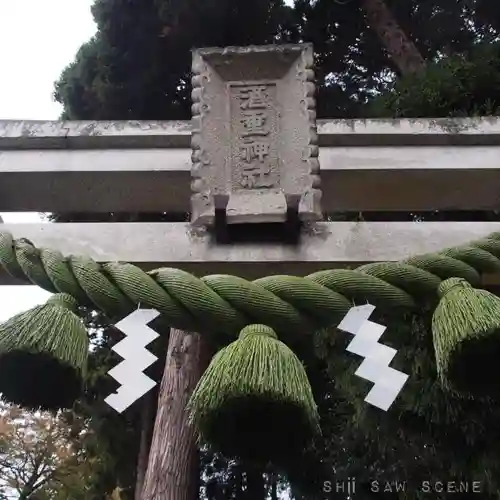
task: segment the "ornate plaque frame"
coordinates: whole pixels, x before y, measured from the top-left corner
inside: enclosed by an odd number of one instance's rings
[[[285,222],[289,210],[296,211],[302,221],[321,220],[321,199],[315,103],[314,93],[313,48],[311,44],[196,49],[192,53],[192,194],[191,201],[193,225],[214,225],[215,210],[225,210],[226,223]]]

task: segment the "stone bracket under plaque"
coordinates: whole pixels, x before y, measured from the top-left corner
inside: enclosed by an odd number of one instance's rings
[[[286,222],[289,211],[297,212],[302,221],[321,220],[318,145],[314,92],[313,49],[311,44],[197,49],[193,51],[192,72],[192,191],[191,204],[193,225],[214,225],[216,210],[225,211],[226,224]]]

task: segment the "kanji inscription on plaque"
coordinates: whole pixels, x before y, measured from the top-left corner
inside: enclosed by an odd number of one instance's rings
[[[277,142],[277,119],[275,106],[276,92],[276,84],[257,83],[229,84],[229,91],[231,112],[232,176],[232,192],[244,189],[266,189],[279,188],[279,172]]]
[[[227,223],[283,222],[287,219],[288,210],[296,211],[301,219],[311,221],[321,219],[319,180],[319,167],[314,92],[313,50],[310,44],[197,49],[193,51],[192,78],[192,194],[191,201],[193,225],[210,225],[214,223],[216,209],[225,211]]]

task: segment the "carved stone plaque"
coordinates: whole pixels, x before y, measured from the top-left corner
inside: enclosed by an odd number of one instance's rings
[[[227,223],[284,222],[289,208],[296,210],[302,220],[321,220],[318,151],[314,92],[313,51],[311,44],[297,45],[258,46],[199,49],[193,51],[192,104],[192,224],[197,225],[211,225],[214,221],[216,208],[225,210]]]

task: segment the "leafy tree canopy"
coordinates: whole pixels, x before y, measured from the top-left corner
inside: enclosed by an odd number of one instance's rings
[[[417,118],[422,117],[495,116],[499,114],[500,106],[500,43],[483,43],[473,47],[468,53],[457,53],[429,65],[425,72],[417,76],[400,79],[396,84],[393,90],[381,96],[373,102],[371,112],[376,116],[385,116],[389,113],[395,117]]]
[[[68,424],[62,413],[56,415],[45,412],[28,412],[14,406],[0,404],[0,476],[1,498],[27,500],[36,498],[40,500],[65,500],[69,498],[73,500],[92,500],[88,490],[92,475],[99,466],[100,458],[87,456],[82,445],[82,438],[90,432],[81,419],[73,418],[72,426]]]
[[[139,0],[97,0],[92,9],[98,28],[96,36],[81,48],[74,61],[64,71],[56,85],[55,98],[64,105],[64,117],[72,119],[190,119],[190,79],[191,49],[195,47],[277,43],[306,41],[314,44],[316,55],[316,70],[318,85],[318,117],[350,117],[363,116],[365,103],[375,93],[386,90],[393,81],[395,68],[375,33],[367,24],[360,0],[333,1],[329,0],[296,0],[293,8],[284,4],[282,0],[213,0],[209,1]],[[486,13],[495,15],[495,9],[472,0],[392,1],[388,3],[399,22],[410,35],[424,56],[431,61],[438,56],[466,50],[481,36],[491,39],[495,34],[496,25]]]

